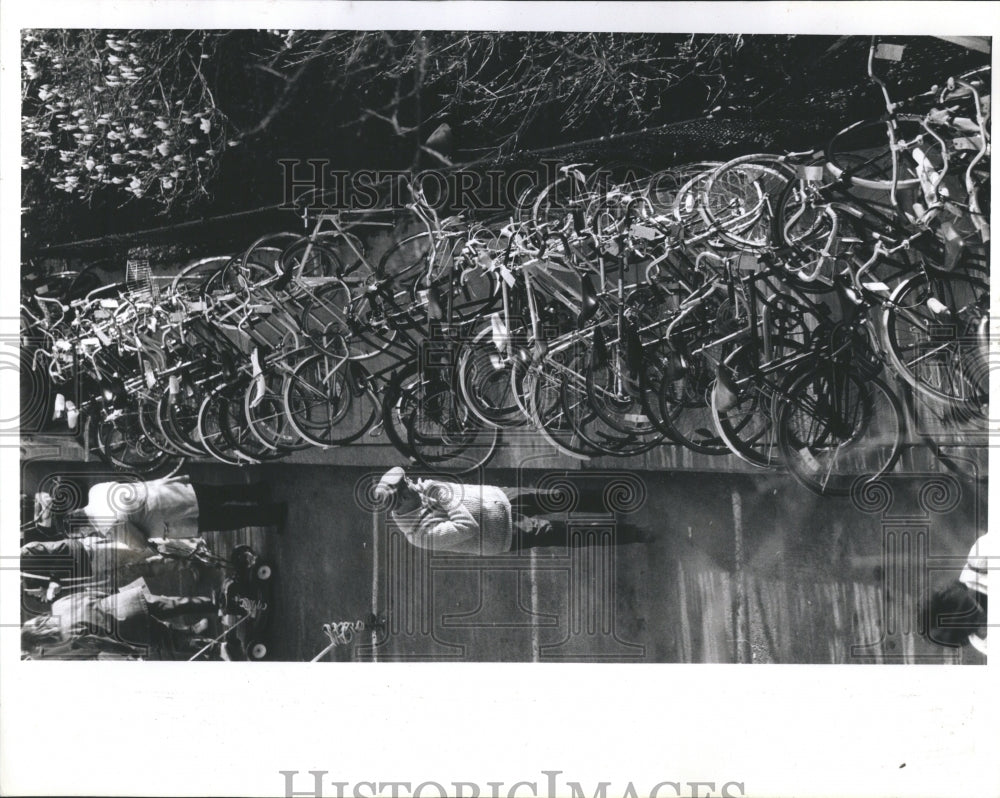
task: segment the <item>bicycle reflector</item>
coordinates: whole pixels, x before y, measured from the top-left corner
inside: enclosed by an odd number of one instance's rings
[[[881,60],[898,61],[902,60],[905,45],[880,43],[875,49],[874,57]]]

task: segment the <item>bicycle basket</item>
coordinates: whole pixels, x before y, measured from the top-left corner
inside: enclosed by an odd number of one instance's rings
[[[126,276],[125,283],[126,291],[136,298],[153,301],[159,298],[152,278],[148,259],[135,260],[129,259],[126,264]]]

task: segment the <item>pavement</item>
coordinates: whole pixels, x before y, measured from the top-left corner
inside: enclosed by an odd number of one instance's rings
[[[605,523],[590,544],[491,557],[436,555],[411,547],[391,524],[385,525],[365,497],[365,486],[382,468],[280,465],[263,467],[276,495],[292,505],[287,528],[273,539],[277,578],[271,649],[277,660],[310,660],[329,644],[321,626],[334,621],[363,621],[374,609],[387,623],[374,638],[367,631],[324,655],[324,660],[684,662],[782,662],[811,663],[963,661],[963,657],[931,647],[915,634],[916,600],[929,583],[953,578],[979,527],[985,525],[986,491],[950,478],[938,478],[943,495],[934,507],[926,498],[931,477],[902,477],[889,482],[889,500],[816,497],[786,477],[654,472],[565,472],[489,469],[482,479],[494,485],[550,484],[567,479],[583,490],[605,487],[616,479],[641,494],[624,497],[626,511],[602,516],[566,516],[570,522]],[[645,530],[644,541],[613,546],[615,521],[626,521]],[[738,504],[739,533],[733,504]]]
[[[956,578],[971,544],[986,524],[986,488],[941,472],[893,476],[853,497],[819,497],[798,486],[786,475],[566,467],[532,460],[526,468],[491,468],[470,480],[505,486],[570,486],[579,491],[602,491],[612,512],[596,515],[563,514],[580,544],[491,557],[434,554],[412,547],[372,506],[369,490],[386,465],[278,463],[242,469],[193,462],[188,468],[193,479],[209,482],[268,480],[275,500],[288,501],[290,514],[282,531],[260,527],[206,535],[212,548],[223,557],[244,542],[275,563],[271,615],[265,639],[272,661],[309,661],[325,650],[323,661],[633,662],[660,663],[703,662],[815,663],[978,662],[973,652],[951,653],[928,645],[917,633],[917,599],[935,584]],[[25,465],[22,488],[30,492],[45,475],[59,472],[88,482],[108,477],[96,464],[37,461]],[[181,577],[154,587],[160,592],[209,592],[213,582],[190,584]],[[616,529],[622,521],[643,531],[640,542],[620,543]],[[331,648],[324,624],[345,624],[340,644]],[[375,635],[362,627],[373,612],[385,622]]]

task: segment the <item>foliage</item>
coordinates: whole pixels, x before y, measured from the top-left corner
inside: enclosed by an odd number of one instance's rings
[[[89,201],[104,189],[117,188],[132,198],[149,197],[165,208],[205,194],[226,143],[226,121],[215,101],[203,71],[203,63],[211,57],[216,35],[208,32],[55,30],[28,30],[22,36],[22,168],[29,173],[40,173],[56,189]]]
[[[210,199],[214,212],[274,202],[282,178],[275,161],[286,157],[330,158],[336,168],[398,168],[519,159],[528,151],[715,115],[702,137],[724,149],[719,120],[733,119],[729,144],[740,147],[743,119],[814,130],[818,119],[832,131],[854,119],[880,112],[880,100],[863,70],[869,37],[562,32],[233,30],[170,31],[29,30],[22,37],[22,146],[27,223],[43,237],[64,217],[77,218],[90,235],[109,227],[139,226],[152,208],[176,217],[204,210]],[[961,47],[916,36],[906,52],[910,83],[920,87],[950,70]],[[669,154],[685,149],[646,133],[625,148]],[[130,205],[114,215],[106,212],[114,203]],[[433,138],[445,122],[449,135]]]
[[[685,87],[689,114],[708,111],[726,87],[726,68],[743,43],[741,36],[590,33],[497,32],[359,32],[273,31],[276,35],[255,52],[259,66],[284,87],[272,110],[244,135],[258,135],[278,114],[310,68],[319,70],[338,107],[346,111],[341,124],[352,127],[379,120],[395,135],[419,137],[444,121],[462,129],[464,139],[482,143],[484,151],[503,152],[536,140],[542,130],[550,136],[595,124],[605,133],[631,129],[662,117],[676,118],[672,90]]]

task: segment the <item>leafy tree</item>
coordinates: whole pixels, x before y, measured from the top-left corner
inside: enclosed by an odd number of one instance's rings
[[[129,198],[149,197],[165,208],[205,195],[226,143],[226,123],[203,72],[203,64],[211,58],[217,34],[201,31],[166,31],[29,30],[22,36],[22,167],[31,178],[41,175],[56,189],[88,201],[107,189],[118,189]],[[32,191],[32,180],[25,180],[26,189]]]

